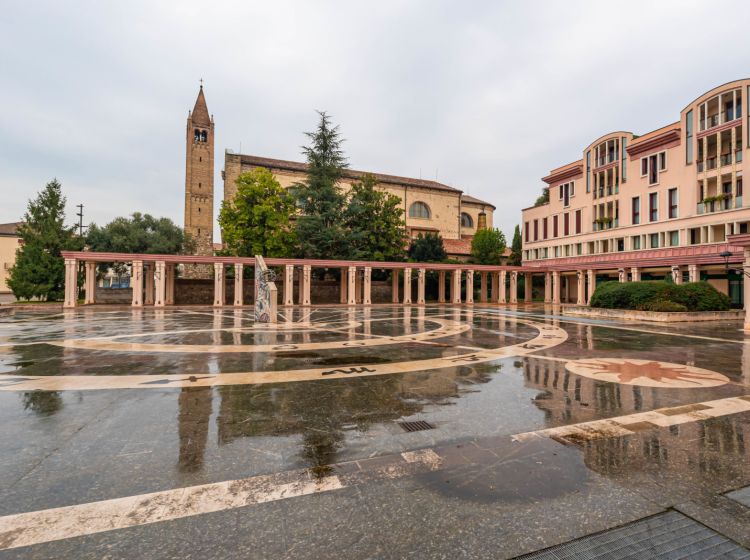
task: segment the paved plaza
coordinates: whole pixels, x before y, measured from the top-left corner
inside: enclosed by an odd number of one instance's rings
[[[88,307],[69,310],[17,310],[0,323],[0,558],[511,558],[534,553],[533,558],[589,558],[750,558],[750,341],[737,322],[670,325],[589,320],[561,314],[559,306],[408,306],[349,307],[339,306],[281,309],[278,325],[254,324],[252,309]]]

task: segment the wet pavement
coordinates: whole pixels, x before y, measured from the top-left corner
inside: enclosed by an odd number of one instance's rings
[[[476,305],[472,308],[451,306],[346,308],[330,307],[284,310],[277,326],[254,325],[251,310],[192,308],[130,310],[95,307],[63,312],[18,311],[0,322],[0,558],[512,558],[671,511],[710,529],[740,547],[750,548],[750,508],[737,498],[750,483],[750,344],[738,322],[664,325],[564,317],[553,307]]]

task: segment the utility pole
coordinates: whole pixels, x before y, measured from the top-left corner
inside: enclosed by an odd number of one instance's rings
[[[83,238],[83,235],[84,229],[88,227],[83,225],[83,211],[84,205],[80,204],[76,206],[79,210],[79,211],[76,215],[79,219],[79,225],[78,223],[79,232],[79,236]]]

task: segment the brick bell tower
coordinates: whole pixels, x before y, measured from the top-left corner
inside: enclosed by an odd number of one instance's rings
[[[201,86],[193,109],[187,117],[186,146],[185,208],[184,221],[184,229],[196,242],[196,255],[213,255],[214,198],[214,122],[208,111],[201,79]]]

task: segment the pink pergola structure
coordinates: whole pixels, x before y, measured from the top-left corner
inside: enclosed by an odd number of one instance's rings
[[[683,271],[687,269],[689,282],[700,280],[700,267],[744,263],[746,274],[744,287],[746,311],[750,306],[750,286],[748,282],[748,251],[750,247],[750,235],[729,236],[724,243],[558,258],[529,263],[522,266],[493,266],[464,263],[456,264],[266,258],[267,266],[283,268],[284,306],[292,306],[295,268],[299,277],[298,305],[311,306],[311,276],[313,268],[341,269],[340,304],[371,305],[371,275],[373,269],[399,271],[393,275],[392,303],[425,304],[425,279],[427,271],[436,271],[440,275],[438,303],[447,303],[445,284],[446,274],[451,274],[450,302],[454,304],[473,304],[474,275],[481,275],[479,303],[518,303],[518,275],[522,274],[525,285],[524,302],[531,302],[533,275],[544,276],[544,302],[555,304],[562,303],[561,288],[563,277],[569,279],[577,292],[564,300],[583,305],[588,304],[595,288],[597,273],[615,274],[620,282],[639,281],[644,270],[670,270],[676,283],[683,282]],[[214,270],[214,306],[225,306],[225,269],[230,266],[234,268],[235,283],[234,306],[243,306],[242,268],[254,265],[256,259],[237,257],[82,252],[62,252],[66,262],[65,307],[74,307],[76,303],[76,285],[78,264],[83,261],[85,270],[86,305],[95,303],[95,269],[97,263],[108,262],[131,264],[132,305],[137,308],[147,304],[162,307],[174,303],[175,264],[195,264],[212,266]],[[412,302],[412,273],[417,275],[417,296]],[[468,288],[464,302],[461,295],[462,279]],[[403,277],[403,291],[399,298],[400,277]]]

